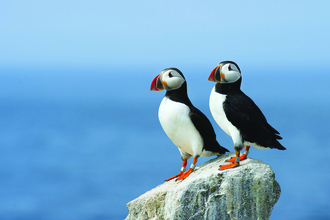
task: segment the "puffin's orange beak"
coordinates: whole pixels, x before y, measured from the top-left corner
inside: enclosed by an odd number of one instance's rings
[[[215,78],[216,76],[216,71],[218,70],[219,66],[217,66],[217,67],[213,69],[213,70],[209,76],[208,80],[210,81],[217,82]]]
[[[208,80],[211,81],[219,83],[221,83],[222,79],[226,77],[225,76],[224,74],[220,72],[222,67],[222,64],[220,64],[215,68],[214,68],[209,77]]]
[[[162,77],[162,73],[158,75],[153,79],[153,80],[151,84],[150,90],[153,91],[160,91],[164,90],[164,86],[161,79]]]

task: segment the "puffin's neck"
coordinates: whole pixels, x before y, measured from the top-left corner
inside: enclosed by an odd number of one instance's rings
[[[215,86],[215,91],[221,94],[227,94],[233,92],[240,91],[241,81],[242,81],[242,77],[240,77],[236,82],[232,83],[227,83],[221,84],[223,83],[217,83]]]
[[[180,88],[174,90],[166,91],[166,92],[165,96],[172,100],[173,101],[180,102],[184,103],[188,105],[192,105],[188,97],[187,92],[187,84],[185,81],[181,86]]]

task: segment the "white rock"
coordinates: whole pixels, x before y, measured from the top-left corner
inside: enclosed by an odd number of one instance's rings
[[[233,156],[233,152],[209,161],[196,168],[194,172],[183,181],[177,181],[173,180],[164,183],[149,191],[127,204],[129,213],[125,220],[168,219],[189,219],[191,220],[212,219],[216,220],[221,219],[269,219],[274,205],[278,201],[281,192],[280,187],[270,166],[259,160],[249,158],[241,162],[239,167],[222,171],[218,171],[219,165],[225,164],[225,160]]]

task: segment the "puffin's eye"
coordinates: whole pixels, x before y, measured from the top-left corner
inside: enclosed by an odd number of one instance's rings
[[[170,71],[169,76],[170,78],[174,76],[172,75]]]
[[[230,71],[232,70],[232,69],[230,65],[228,67],[229,72]]]

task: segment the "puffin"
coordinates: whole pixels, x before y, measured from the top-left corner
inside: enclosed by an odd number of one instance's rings
[[[181,170],[178,174],[165,180],[166,182],[176,178],[176,180],[182,180],[188,177],[194,170],[199,157],[219,156],[229,151],[229,150],[221,146],[216,139],[216,135],[212,125],[208,118],[198,109],[193,105],[188,97],[187,90],[187,83],[184,76],[180,70],[176,68],[166,68],[152,80],[150,91],[161,91],[165,89],[166,91],[164,98],[163,98],[159,107],[158,115],[160,123],[164,131],[172,142],[178,147],[183,162]],[[193,161],[187,172],[186,170],[187,160],[193,156]]]
[[[209,76],[208,80],[216,83],[211,92],[209,100],[209,108],[214,119],[224,132],[230,136],[234,144],[235,156],[225,161],[231,163],[220,166],[218,170],[224,170],[240,166],[239,165],[241,160],[246,159],[251,145],[259,149],[272,149],[285,150],[285,149],[278,140],[282,139],[279,132],[270,125],[262,112],[252,99],[242,92],[240,87],[242,80],[241,72],[239,67],[234,61],[223,61],[215,68],[213,70]],[[240,155],[240,151],[245,148],[244,154]]]

